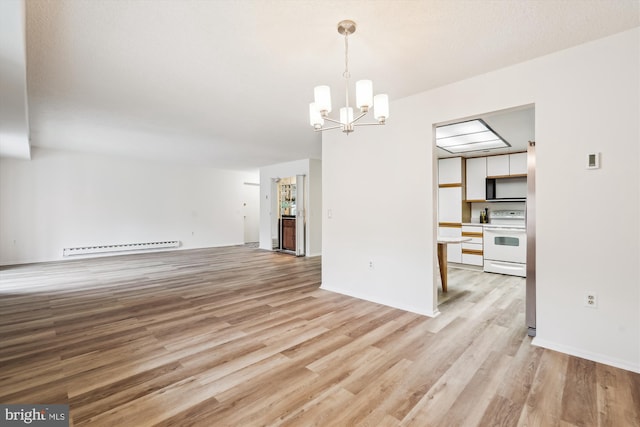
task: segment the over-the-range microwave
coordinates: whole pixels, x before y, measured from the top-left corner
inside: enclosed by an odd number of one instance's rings
[[[527,179],[525,175],[520,177],[490,177],[486,178],[486,201],[526,201],[527,193]]]

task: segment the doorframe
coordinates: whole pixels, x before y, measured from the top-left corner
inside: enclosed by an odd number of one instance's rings
[[[536,160],[535,139],[528,142],[527,157],[527,184],[526,221],[527,245],[526,288],[525,302],[526,310],[525,314],[527,327],[529,336],[536,337],[536,231],[535,203],[536,199],[535,188],[535,172]]]

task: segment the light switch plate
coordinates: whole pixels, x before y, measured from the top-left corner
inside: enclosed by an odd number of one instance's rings
[[[598,152],[594,153],[589,153],[587,156],[587,169],[599,169],[600,167],[600,154],[601,153]]]

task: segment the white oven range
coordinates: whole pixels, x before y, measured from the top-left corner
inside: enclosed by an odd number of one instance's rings
[[[521,210],[499,210],[491,213],[491,224],[484,224],[484,271],[517,276],[526,277],[526,229],[525,212]]]

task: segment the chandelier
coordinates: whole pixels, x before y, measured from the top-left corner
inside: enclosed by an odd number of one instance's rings
[[[328,115],[332,110],[330,87],[325,85],[314,87],[314,102],[309,104],[310,123],[316,131],[321,131],[335,129],[340,129],[347,134],[354,132],[354,126],[384,125],[389,115],[389,103],[387,94],[380,94],[373,96],[372,80],[360,80],[356,82],[356,105],[360,112],[358,116],[354,118],[353,108],[349,106],[349,83],[350,75],[348,65],[348,36],[356,31],[356,23],[350,20],[343,20],[337,26],[338,32],[344,36],[345,42],[345,70],[343,74],[345,81],[345,106],[340,109],[339,120],[335,120]],[[377,122],[369,123],[358,123],[369,111],[372,106]],[[325,120],[337,124],[336,126],[324,127]]]

